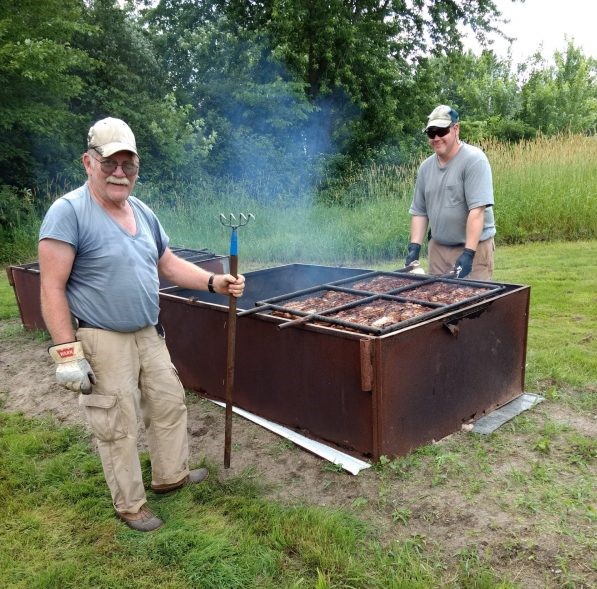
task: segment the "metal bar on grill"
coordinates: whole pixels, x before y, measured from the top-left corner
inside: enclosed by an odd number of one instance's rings
[[[259,302],[257,302],[255,307],[245,310],[241,311],[237,313],[237,317],[240,317],[253,314],[260,312],[266,311],[272,307],[272,305]]]

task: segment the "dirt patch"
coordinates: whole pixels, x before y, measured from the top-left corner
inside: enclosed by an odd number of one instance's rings
[[[477,464],[468,433],[461,432],[439,442],[446,452],[422,460],[408,468],[370,468],[355,476],[342,471],[270,432],[236,415],[233,420],[232,468],[223,469],[224,427],[224,409],[191,393],[188,397],[189,431],[192,465],[204,461],[223,479],[240,475],[256,477],[266,484],[268,496],[273,500],[347,509],[370,524],[384,544],[415,537],[424,543],[438,547],[445,559],[456,559],[462,551],[476,549],[497,572],[529,589],[596,586],[597,579],[591,567],[590,548],[561,532],[560,512],[545,510],[539,505],[527,512],[514,504],[524,500],[524,491],[510,481],[524,478],[535,458],[530,435],[512,430],[496,439],[495,457],[483,446],[485,470]],[[48,342],[22,330],[18,321],[0,321],[0,403],[3,410],[38,417],[50,415],[65,425],[87,425],[76,396],[55,384],[53,365],[47,353]],[[595,435],[597,425],[593,416],[577,414],[565,406],[545,402],[532,409],[532,419],[565,425],[586,436]],[[568,526],[583,518],[571,513]],[[140,449],[146,449],[142,431],[139,442]]]

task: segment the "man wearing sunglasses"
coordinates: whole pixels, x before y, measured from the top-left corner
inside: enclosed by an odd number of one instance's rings
[[[164,332],[159,323],[159,276],[186,288],[211,291],[224,295],[242,296],[245,277],[210,273],[176,256],[168,246],[169,238],[152,210],[132,194],[138,176],[140,163],[133,132],[123,120],[106,118],[94,124],[88,132],[88,148],[81,158],[88,178],[84,185],[56,200],[47,211],[40,230],[39,253],[42,313],[53,342],[49,352],[56,365],[57,382],[78,394],[97,442],[104,473],[118,518],[136,531],[152,531],[163,524],[148,508],[137,447],[137,408],[144,421],[151,461],[151,488],[156,493],[167,493],[188,484],[198,484],[209,475],[205,468],[189,469],[185,393],[169,355]]]
[[[493,213],[494,202],[491,169],[488,159],[480,149],[459,140],[459,114],[448,105],[439,105],[429,116],[425,130],[429,144],[434,153],[421,164],[418,173],[412,203],[409,211],[412,216],[406,265],[410,265],[419,259],[421,247],[427,231],[429,236],[428,248],[429,274],[438,275],[454,272],[457,277],[479,280],[491,280],[493,270],[494,236],[496,232]]]

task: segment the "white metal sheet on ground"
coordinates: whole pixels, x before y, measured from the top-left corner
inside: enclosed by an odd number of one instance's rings
[[[361,460],[350,455],[339,451],[324,444],[306,437],[286,427],[270,421],[237,407],[233,407],[233,412],[285,438],[315,454],[335,464],[337,464],[355,476],[362,470],[371,467],[369,463]],[[222,407],[226,407],[223,402],[215,401],[211,401]]]
[[[493,432],[505,423],[521,413],[533,407],[539,403],[545,400],[544,397],[530,393],[524,393],[503,406],[482,417],[475,422],[471,431],[474,433],[489,434]]]

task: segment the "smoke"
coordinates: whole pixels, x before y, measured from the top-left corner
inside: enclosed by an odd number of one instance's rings
[[[339,91],[327,96],[321,95],[311,102],[303,90],[297,92],[297,83],[289,81],[289,75],[281,71],[282,65],[262,62],[260,71],[252,75],[262,82],[257,85],[254,80],[241,81],[229,103],[219,106],[219,116],[227,133],[220,135],[211,155],[219,164],[213,171],[217,176],[231,178],[243,185],[251,197],[261,202],[291,201],[309,202],[328,170],[328,163],[338,154],[349,139],[350,119],[359,116],[346,95]]]

